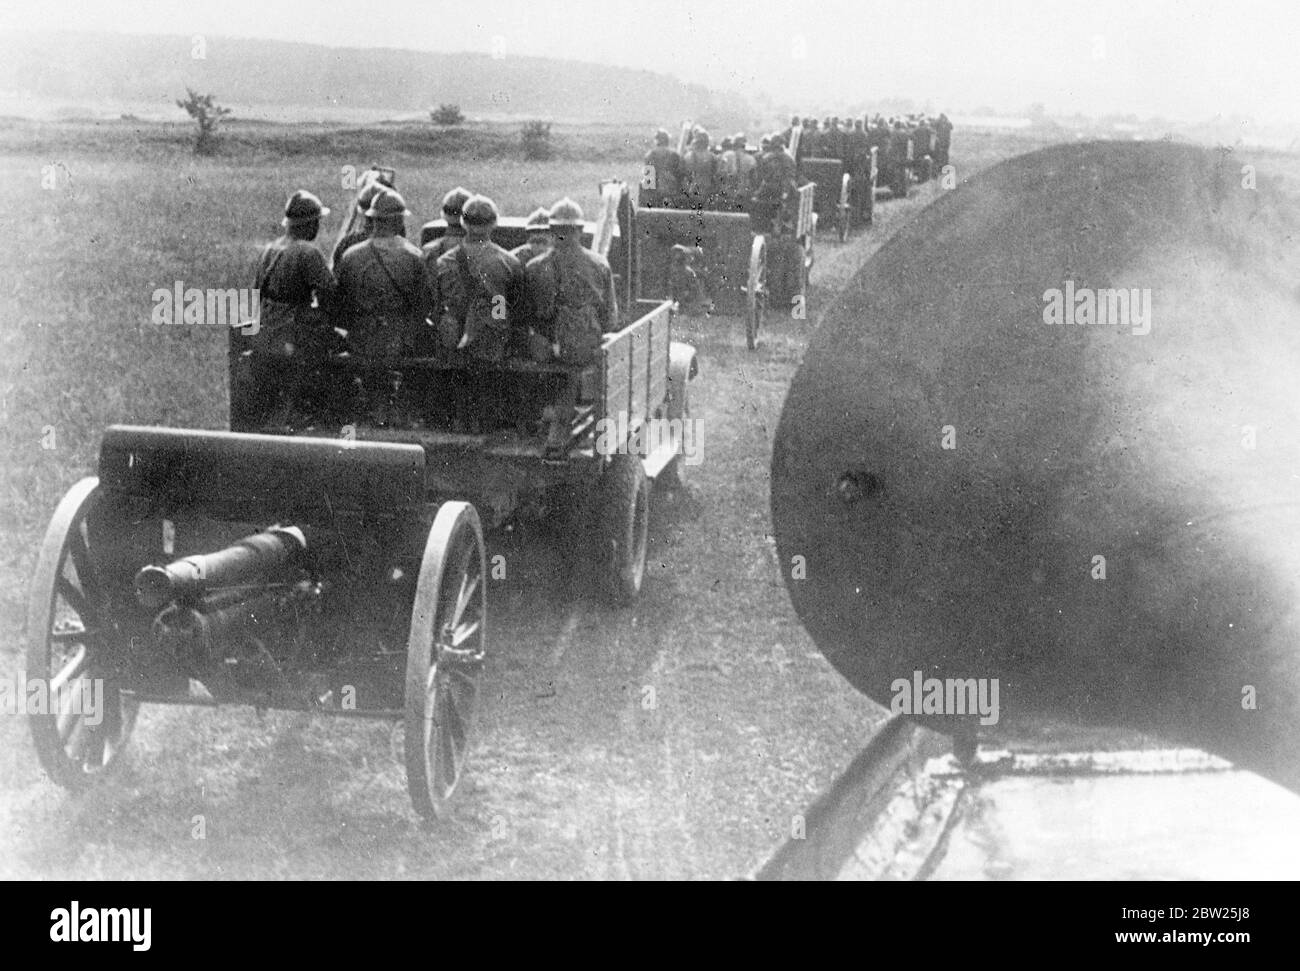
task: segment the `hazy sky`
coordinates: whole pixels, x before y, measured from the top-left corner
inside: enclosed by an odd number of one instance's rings
[[[903,95],[936,107],[1019,109],[1040,101],[1051,111],[1120,112],[1200,120],[1215,114],[1250,114],[1260,121],[1300,122],[1300,0],[826,0],[528,0],[386,0],[380,3],[326,0],[143,0],[139,2],[60,0],[21,3],[5,0],[0,6],[0,28],[105,30],[138,33],[257,37],[328,44],[556,56],[660,70],[693,81],[815,106],[827,111],[877,95]]]

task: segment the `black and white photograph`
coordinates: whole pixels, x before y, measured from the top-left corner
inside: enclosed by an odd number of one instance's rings
[[[827,0],[616,0],[47,2],[0,9],[0,880],[75,888],[28,937],[149,949],[149,911],[116,913],[103,889],[124,881],[587,882],[1082,882],[1111,888],[1085,926],[1098,942],[1251,943],[1247,885],[1300,879],[1300,8],[1283,0]],[[1122,888],[1162,880],[1157,896]]]

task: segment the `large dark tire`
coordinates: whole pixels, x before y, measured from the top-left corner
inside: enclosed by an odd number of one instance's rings
[[[45,714],[29,713],[28,721],[38,759],[53,781],[72,790],[84,789],[108,772],[118,761],[134,727],[138,706],[131,696],[114,685],[111,672],[126,650],[111,620],[106,590],[95,570],[90,553],[86,519],[100,498],[97,478],[85,478],[70,489],[59,504],[45,533],[32,584],[26,626],[26,675],[29,685],[36,681],[49,687]],[[102,710],[94,711],[96,681],[103,685]]]
[[[598,584],[609,601],[620,606],[631,604],[639,594],[644,576],[647,548],[649,509],[649,486],[640,457],[628,454],[616,454],[605,469],[596,492],[597,547],[595,554]]]
[[[410,797],[417,812],[428,818],[443,815],[460,782],[469,750],[469,739],[486,655],[487,587],[486,556],[480,520],[472,504],[452,501],[440,506],[427,539],[415,595],[407,650],[404,755]]]

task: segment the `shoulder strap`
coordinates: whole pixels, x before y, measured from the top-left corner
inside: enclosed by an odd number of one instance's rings
[[[467,254],[463,245],[457,248],[454,255],[464,284],[471,299],[485,297],[485,290],[481,282],[472,271]]]
[[[415,308],[415,303],[398,282],[382,257],[379,247],[372,245],[371,249],[379,266],[391,283],[402,299],[407,309],[413,311]]]

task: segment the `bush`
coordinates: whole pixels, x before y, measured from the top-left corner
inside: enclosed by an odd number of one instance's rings
[[[465,117],[458,105],[450,104],[441,104],[437,109],[430,111],[430,117],[434,124],[442,126],[453,126],[460,125],[465,121]]]
[[[526,124],[521,133],[521,140],[525,159],[544,161],[553,157],[554,152],[551,140],[551,124],[539,121],[534,121]]]
[[[212,94],[200,95],[192,89],[187,88],[187,99],[177,100],[176,104],[194,118],[199,128],[194,151],[199,154],[207,154],[213,150],[217,131],[221,119],[231,113],[230,109],[217,105]]]

